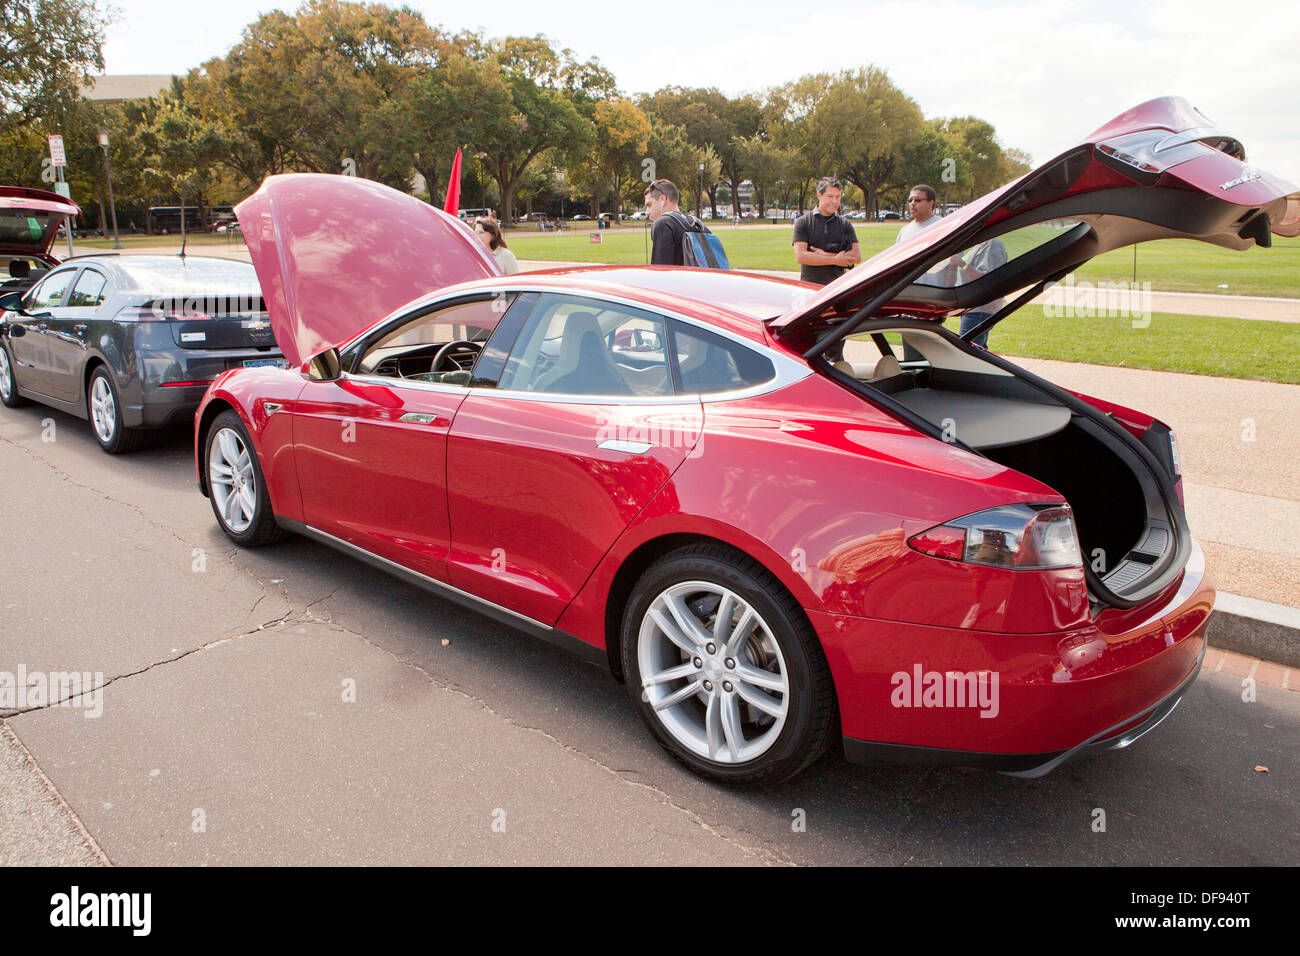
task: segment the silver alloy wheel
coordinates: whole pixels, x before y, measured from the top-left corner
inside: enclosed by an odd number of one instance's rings
[[[0,397],[7,402],[11,397],[11,369],[7,353],[3,348],[0,348]]]
[[[665,729],[678,743],[695,754],[720,763],[739,764],[759,758],[776,742],[786,721],[790,699],[788,669],[778,643],[759,613],[738,594],[716,583],[696,580],[671,585],[653,598],[641,622],[636,652],[643,696]]]
[[[256,479],[250,454],[240,434],[233,428],[223,427],[214,435],[209,446],[208,471],[210,492],[223,522],[235,534],[244,533],[253,523],[257,499]]]
[[[116,409],[112,391],[105,375],[97,375],[94,379],[91,391],[91,414],[93,427],[101,442],[107,444],[112,441],[116,427]]]

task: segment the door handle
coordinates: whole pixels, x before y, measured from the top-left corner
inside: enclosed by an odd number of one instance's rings
[[[649,451],[652,447],[651,443],[626,441],[618,439],[609,439],[599,443],[598,447],[607,450],[619,451],[634,454],[643,454]]]
[[[78,335],[84,335],[88,329],[88,324],[80,323],[73,326],[74,332]]]
[[[38,331],[44,332],[48,332],[48,324],[44,322],[39,322],[36,327]]]

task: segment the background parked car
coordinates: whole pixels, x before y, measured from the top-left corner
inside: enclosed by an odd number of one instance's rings
[[[91,421],[96,439],[109,454],[132,450],[144,441],[149,431],[191,418],[210,381],[230,367],[281,363],[253,267],[247,263],[217,258],[164,256],[92,256],[77,258],[51,270],[29,292],[0,295],[0,401],[9,408],[35,401]]]

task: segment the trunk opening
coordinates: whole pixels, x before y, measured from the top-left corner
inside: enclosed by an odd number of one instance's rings
[[[875,342],[851,342],[844,360],[820,366],[830,377],[937,438],[958,445],[1042,482],[1062,495],[1073,509],[1092,599],[1111,606],[1133,607],[1170,584],[1185,565],[1189,543],[1169,457],[1158,454],[1161,441],[1168,445],[1167,429],[1159,425],[1140,441],[1099,410],[999,358],[969,346],[947,330],[929,323],[903,320],[877,320],[869,329]]]

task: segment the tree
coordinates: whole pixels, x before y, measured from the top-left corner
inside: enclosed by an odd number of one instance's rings
[[[888,200],[901,208],[912,186],[922,183],[931,185],[937,191],[939,204],[969,193],[973,171],[969,150],[959,138],[944,131],[942,120],[925,125],[909,143],[900,150],[895,170],[889,181],[881,186],[880,198]]]
[[[555,52],[543,37],[523,38],[508,37],[493,44],[494,60],[502,72],[509,99],[509,112],[502,115],[485,117],[473,133],[475,148],[487,154],[489,169],[500,190],[502,221],[511,222],[515,188],[530,166],[545,151],[556,147],[579,154],[591,130],[583,122],[568,91],[563,86],[569,66],[562,55]]]
[[[401,115],[390,128],[405,144],[404,154],[409,155],[415,168],[425,179],[432,204],[441,205],[443,185],[457,147],[480,148],[472,145],[503,134],[502,127],[512,112],[510,91],[500,72],[492,62],[474,58],[457,51],[448,54],[438,69],[418,72],[412,79],[405,101],[400,106]]]
[[[838,74],[817,103],[809,119],[808,139],[826,144],[828,162],[842,175],[862,190],[870,213],[874,213],[880,190],[893,179],[906,149],[914,145],[924,129],[924,120],[919,106],[891,82],[885,72],[874,66]]]
[[[973,117],[934,120],[935,127],[961,149],[964,161],[957,177],[963,188],[954,195],[964,202],[985,194],[1001,184],[999,173],[1002,149],[998,143],[993,125],[984,120]]]
[[[95,0],[0,0],[0,133],[31,125],[58,108],[70,108],[80,97],[80,87],[88,81],[92,72],[103,71],[103,62],[101,50],[109,17],[99,9]]]
[[[715,88],[700,89],[666,87],[640,100],[642,108],[665,123],[681,126],[689,142],[699,150],[711,148],[720,160],[722,173],[730,185],[731,196],[735,197],[746,172],[741,161],[741,142],[759,133],[762,122],[762,103],[754,96],[743,96],[733,100]],[[713,215],[717,215],[716,178],[707,184]]]
[[[346,169],[406,191],[414,164],[413,142],[392,132],[405,130],[412,79],[421,71],[438,70],[453,49],[449,40],[411,9],[331,0],[309,0],[293,17],[278,10],[263,15],[246,29],[241,40],[227,56],[210,61],[186,79],[186,95],[204,119],[225,132],[230,144],[224,161],[253,184],[268,175],[293,170],[337,173]]]
[[[760,135],[742,140],[739,145],[740,162],[748,171],[748,177],[754,186],[756,207],[760,216],[766,213],[770,196],[778,189],[777,183],[784,184],[788,176],[793,183],[796,174],[797,156],[793,150],[780,148]]]

